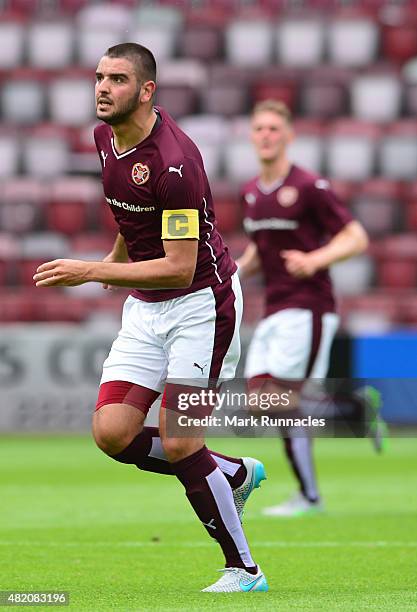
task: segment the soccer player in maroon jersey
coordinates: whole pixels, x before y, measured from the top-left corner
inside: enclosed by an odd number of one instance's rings
[[[244,226],[252,240],[238,262],[240,278],[245,278],[262,271],[264,277],[266,297],[265,316],[256,329],[247,356],[245,374],[252,389],[268,388],[269,392],[288,390],[288,381],[302,381],[308,378],[324,378],[327,374],[331,345],[338,326],[338,320],[328,267],[335,262],[357,255],[366,249],[368,242],[366,232],[341,203],[331,189],[328,181],[291,163],[287,156],[287,148],[293,138],[290,111],[280,101],[268,100],[255,105],[252,116],[252,141],[260,161],[260,174],[243,187]],[[265,509],[266,514],[276,516],[294,516],[317,512],[322,508],[315,475],[310,437],[298,428],[288,429],[283,440],[287,458],[301,489],[294,498],[281,505]],[[291,415],[300,417],[297,394],[293,389],[292,403],[296,405]]]
[[[200,435],[173,437],[167,430],[167,413],[172,412],[169,403],[171,381],[190,379],[195,387],[205,388],[214,380],[233,378],[240,353],[239,328],[242,310],[241,291],[234,263],[216,228],[211,192],[199,150],[164,110],[153,105],[156,77],[156,66],[152,52],[140,45],[128,43],[109,48],[98,64],[96,75],[96,115],[103,123],[96,128],[94,136],[101,162],[105,197],[120,228],[112,252],[101,262],[58,260],[42,264],[34,277],[37,286],[74,286],[89,282],[134,288],[123,308],[122,327],[104,364],[98,401],[93,423],[93,433],[98,446],[115,460],[150,471],[175,475],[184,486],[188,500],[210,536],[218,541],[226,558],[225,574],[205,591],[266,591],[268,587],[264,574],[252,558],[240,521],[245,500],[265,477],[262,463],[251,458],[237,459],[209,451]],[[145,427],[144,422],[150,407],[162,391],[163,397],[159,428]]]

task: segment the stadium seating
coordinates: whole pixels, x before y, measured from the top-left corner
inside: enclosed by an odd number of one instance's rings
[[[88,68],[95,69],[101,57],[108,48],[125,41],[121,30],[119,31],[111,27],[105,29],[95,25],[91,27],[84,26],[77,32],[77,42],[78,60],[81,66]]]
[[[351,97],[352,111],[354,116],[365,121],[386,122],[395,120],[399,114],[401,102],[401,84],[398,78],[393,74],[367,74],[369,75],[358,76],[353,82],[351,88]]]
[[[50,201],[46,208],[46,222],[49,230],[59,232],[65,235],[73,235],[86,230],[88,227],[87,211],[84,202],[75,200],[76,201]]]
[[[359,295],[366,292],[372,281],[374,272],[372,259],[367,255],[363,255],[344,261],[340,262],[332,266],[331,271],[332,280],[337,294],[342,296],[349,295]]]
[[[181,35],[179,41],[179,45],[180,55],[184,57],[192,57],[204,61],[214,61],[220,56],[221,50],[221,35],[220,31],[212,27],[206,27],[199,25],[195,26],[189,25]]]
[[[246,140],[235,139],[225,144],[225,165],[226,175],[232,182],[241,184],[249,179],[248,168],[257,168],[257,160],[252,145]]]
[[[177,46],[177,32],[169,27],[163,27],[156,25],[150,25],[144,24],[137,26],[129,37],[129,40],[140,43],[146,47],[152,49],[156,60],[158,64],[162,61],[173,57]]]
[[[276,39],[278,58],[281,63],[288,66],[307,67],[314,66],[320,63],[323,56],[325,45],[325,34],[323,22],[317,19],[307,20],[289,20],[284,21],[278,26]]]
[[[28,125],[40,122],[43,118],[45,111],[44,89],[42,83],[36,80],[28,79],[15,79],[4,83],[1,94],[1,107],[4,120],[12,124]]]
[[[417,128],[414,121],[393,123],[381,144],[380,157],[381,173],[389,178],[395,179],[410,180],[415,178],[417,171]]]
[[[226,57],[231,64],[247,66],[263,66],[271,62],[273,49],[273,32],[272,25],[266,21],[250,20],[252,21],[233,21],[227,28],[225,34],[225,39]]]
[[[379,33],[377,25],[369,19],[345,19],[335,20],[330,23],[328,34],[328,40],[329,58],[332,64],[355,67],[367,66],[375,60],[378,46],[378,37]]]
[[[49,87],[49,108],[52,121],[62,125],[71,126],[81,126],[91,121],[94,116],[94,99],[93,88],[91,79],[77,77],[76,75],[59,78],[52,81]]]
[[[220,230],[225,234],[235,257],[241,254],[248,239],[240,233],[241,211],[237,196],[239,186],[256,173],[257,163],[251,144],[249,112],[255,102],[269,98],[281,99],[294,111],[296,139],[289,152],[293,162],[330,177],[333,187],[371,234],[372,247],[368,255],[339,265],[334,272],[345,326],[349,329],[385,329],[396,322],[417,325],[413,296],[417,275],[414,233],[417,229],[417,131],[415,121],[417,110],[417,20],[415,11],[403,2],[375,9],[368,6],[335,7],[326,14],[311,6],[308,12],[271,0],[245,2],[243,6],[221,0],[193,5],[169,0],[142,4],[132,0],[93,2],[86,0],[7,0],[0,24],[0,112],[3,121],[0,136],[0,320],[86,320],[92,308],[119,314],[121,297],[105,294],[98,285],[73,291],[39,292],[33,288],[33,270],[46,259],[64,256],[100,257],[111,249],[117,228],[109,206],[104,202],[99,178],[100,166],[92,134],[95,123],[93,73],[100,58],[108,46],[131,39],[153,49],[158,61],[157,103],[165,106],[200,148],[212,187]],[[245,322],[253,324],[262,313],[262,296],[257,283],[245,286]]]
[[[383,28],[382,35],[382,48],[385,56],[393,62],[402,63],[417,55],[417,38],[415,34],[416,30],[415,24],[408,24],[404,23],[403,25],[394,26],[387,26]]]
[[[25,26],[23,21],[13,20],[5,20],[0,23],[0,70],[8,70],[19,67],[22,63],[24,52],[24,48]]]
[[[320,173],[323,169],[323,144],[322,139],[314,135],[302,135],[300,134],[291,145],[289,149],[289,158],[296,164],[302,166],[313,172]]]
[[[24,170],[28,173],[37,176],[49,177],[61,175],[65,173],[70,169],[69,149],[67,142],[58,137],[29,136],[22,145],[22,154]]]
[[[0,157],[1,161],[0,168],[0,178],[15,176],[18,173],[20,161],[20,143],[16,134],[6,132],[2,133],[0,131]]]
[[[65,68],[72,63],[74,52],[74,32],[70,23],[62,21],[60,22],[36,22],[29,28],[27,41],[28,53],[28,61],[33,67],[53,70]]]

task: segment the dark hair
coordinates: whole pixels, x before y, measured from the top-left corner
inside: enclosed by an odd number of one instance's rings
[[[155,82],[156,80],[156,62],[154,56],[150,50],[143,46],[137,43],[131,43],[129,42],[116,45],[110,48],[105,52],[105,56],[112,58],[125,58],[132,62],[134,66],[136,75],[139,82],[151,80]]]

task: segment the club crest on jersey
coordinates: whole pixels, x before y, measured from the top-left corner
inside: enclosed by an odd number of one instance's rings
[[[139,185],[143,185],[147,182],[150,176],[150,170],[148,166],[140,162],[137,163],[132,166],[132,178],[135,184]]]
[[[297,201],[298,197],[298,189],[292,186],[284,186],[278,190],[277,195],[277,200],[280,205],[284,207],[289,207],[293,205]]]

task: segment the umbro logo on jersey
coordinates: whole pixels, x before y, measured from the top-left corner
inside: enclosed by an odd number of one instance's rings
[[[140,162],[137,163],[132,166],[132,178],[135,184],[140,186],[146,183],[150,177],[150,170],[148,166]]]
[[[206,363],[204,366],[200,366],[199,364],[195,362],[192,366],[197,368],[202,372],[200,373],[204,374],[204,370],[207,365]]]
[[[169,170],[168,168],[169,173],[174,172],[178,173],[182,179],[183,176],[182,173],[183,164],[181,164],[179,168],[178,168],[171,166],[170,165]]]
[[[106,155],[102,149],[101,152],[101,156],[103,160],[103,167],[107,166],[106,165],[106,160],[108,156],[108,152]]]

